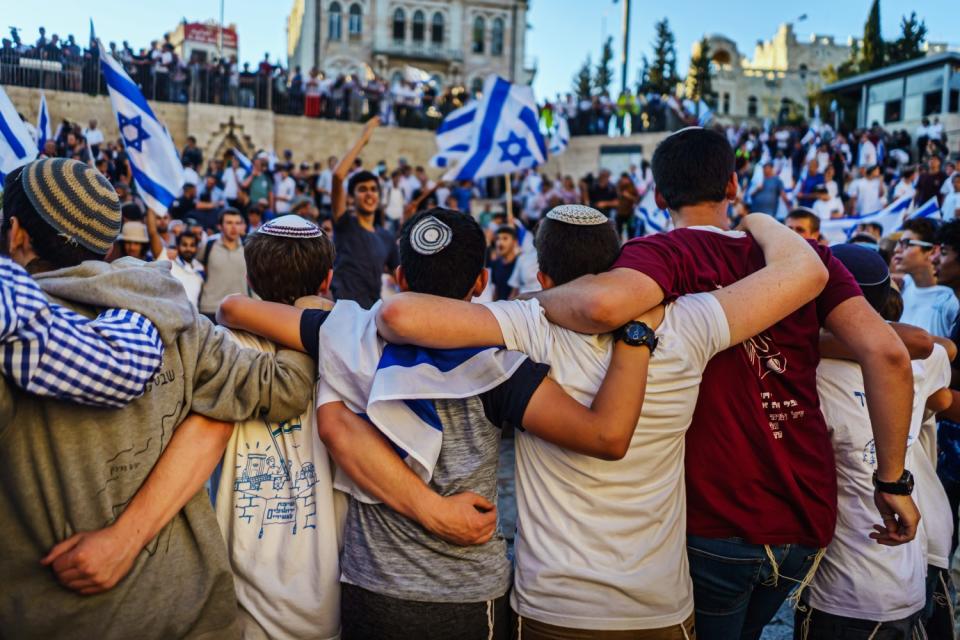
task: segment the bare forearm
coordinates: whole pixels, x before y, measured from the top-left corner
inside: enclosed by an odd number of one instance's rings
[[[601,274],[584,276],[564,285],[540,292],[533,296],[539,301],[550,321],[571,330],[587,334],[605,333],[614,330],[656,306],[663,300],[664,293],[652,278],[632,269],[620,268]]]
[[[319,435],[337,466],[343,471],[365,492],[404,516],[427,526],[426,513],[439,497],[405,464],[373,425],[353,413],[342,403],[329,403],[318,408],[317,413]]]
[[[896,481],[903,471],[913,398],[913,378],[906,349],[902,345],[896,344],[902,355],[880,353],[860,359],[868,408],[874,435],[877,458],[877,472],[882,481]]]
[[[137,542],[139,548],[145,546],[184,506],[201,489],[221,458],[234,428],[234,424],[215,421],[196,415],[190,415],[176,430],[170,442],[144,483],[117,520],[116,525]]]
[[[304,310],[292,306],[276,303],[260,301],[238,294],[234,294],[224,299],[217,312],[217,320],[222,325],[251,332],[287,348],[305,352],[300,333],[300,322]]]
[[[397,344],[412,344],[436,349],[492,346],[504,344],[504,340],[499,324],[491,311],[482,305],[410,292],[399,294],[384,302],[381,306],[376,319],[378,331],[386,341]]]

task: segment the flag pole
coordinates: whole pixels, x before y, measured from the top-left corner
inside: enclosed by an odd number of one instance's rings
[[[506,205],[507,225],[514,226],[515,222],[513,212],[512,181],[512,174],[508,174],[505,176],[506,184],[506,196],[507,200]]]

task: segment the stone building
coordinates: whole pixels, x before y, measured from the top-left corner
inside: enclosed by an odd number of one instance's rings
[[[809,117],[809,97],[819,91],[823,84],[821,72],[829,66],[838,66],[849,58],[852,39],[846,44],[838,44],[832,36],[814,34],[806,41],[799,41],[791,23],[781,24],[773,38],[756,44],[752,60],[739,51],[736,43],[723,35],[707,35],[711,64],[711,79],[716,105],[715,113],[720,121],[751,119],[762,120],[769,117],[776,121],[782,114],[788,117]],[[693,56],[699,55],[700,45],[698,41],[693,48]]]
[[[525,61],[526,17],[529,0],[295,0],[288,19],[288,57],[291,68],[299,66],[305,74],[315,66],[327,74],[375,72],[389,82],[401,77],[408,66],[426,71],[440,85],[463,84],[471,88],[479,88],[487,74],[496,73],[513,81],[531,83],[535,71]]]

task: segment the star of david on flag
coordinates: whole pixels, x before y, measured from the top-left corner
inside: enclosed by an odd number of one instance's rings
[[[139,89],[112,55],[100,56],[101,69],[108,88],[110,98],[138,192],[148,206],[160,215],[165,215],[173,201],[181,193],[184,180],[182,166],[174,143],[167,130],[154,113]]]
[[[475,108],[469,138],[457,144],[469,144],[456,167],[445,174],[444,180],[470,180],[507,174],[543,164],[547,158],[547,148],[539,127],[536,102],[531,87],[513,84],[497,75],[489,75],[484,83],[483,96]]]

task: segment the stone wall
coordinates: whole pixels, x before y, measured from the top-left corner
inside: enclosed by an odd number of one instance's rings
[[[275,114],[270,111],[202,104],[178,104],[151,102],[151,107],[170,132],[178,148],[182,148],[188,135],[194,135],[206,158],[221,155],[228,148],[236,146],[249,155],[260,149],[274,149],[278,154],[289,148],[297,161],[320,162],[330,155],[339,155],[349,148],[362,129],[360,124]],[[549,161],[543,170],[550,175],[560,172],[578,177],[598,170],[601,146],[640,145],[646,158],[650,158],[655,147],[665,133],[635,135],[627,138],[611,138],[604,136],[575,136],[565,153]],[[433,132],[390,127],[377,130],[362,156],[368,167],[383,159],[392,168],[399,158],[404,156],[410,164],[427,166],[430,158],[436,151]],[[97,118],[107,138],[116,139],[119,135],[109,99],[103,96],[91,96],[81,93],[45,91],[54,131],[63,118],[85,125],[90,118]],[[5,90],[18,110],[32,123],[36,123],[40,91],[8,85]]]

